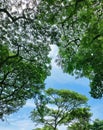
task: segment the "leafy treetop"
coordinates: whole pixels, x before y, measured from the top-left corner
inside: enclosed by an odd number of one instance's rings
[[[41,95],[36,95],[35,99],[34,97],[34,102],[36,106],[32,112],[31,113],[31,119],[32,119],[34,123],[41,124],[45,126],[52,127],[53,130],[56,130],[58,126],[63,124],[67,125],[68,124],[77,117],[78,114],[74,114],[73,116],[73,111],[75,111],[75,113],[79,112],[83,115],[85,113],[86,116],[86,107],[85,109],[88,99],[86,97],[75,92],[68,90],[59,90],[51,88],[50,88],[45,91],[45,94]],[[80,112],[82,110],[78,108],[85,108],[84,113]]]

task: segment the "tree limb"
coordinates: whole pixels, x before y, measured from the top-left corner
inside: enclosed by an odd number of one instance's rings
[[[10,11],[8,11],[4,8],[2,9],[0,9],[0,12],[3,12],[7,14],[8,16],[12,21],[13,22],[15,22],[20,19],[31,20],[33,19],[26,18],[25,14],[23,12],[23,15],[18,17],[14,17],[8,12]]]

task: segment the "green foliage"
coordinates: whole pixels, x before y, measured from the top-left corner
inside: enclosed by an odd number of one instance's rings
[[[101,98],[103,94],[103,43],[103,16],[102,11],[103,1],[99,0],[100,1],[90,0],[69,0],[71,1],[63,0],[65,1],[59,0],[51,1],[45,0],[44,8],[43,14],[46,14],[43,20],[47,21],[49,24],[57,26],[60,34],[60,39],[58,43],[57,44],[59,48],[59,53],[58,64],[62,66],[63,70],[68,73],[73,75],[77,74],[77,77],[81,77],[85,76],[86,77],[90,80],[91,96],[95,98]],[[44,1],[40,3],[42,7],[42,4]]]
[[[103,120],[96,119],[91,126],[91,130],[103,130]]]
[[[92,130],[90,128],[90,124],[87,122],[77,122],[73,123],[70,127],[69,125],[68,130]]]
[[[73,19],[74,15],[79,22],[74,21],[72,27],[71,26],[67,20],[64,25],[65,28],[64,31],[65,32],[64,37],[64,38],[61,43],[60,48],[60,55],[62,60],[61,65],[65,72],[67,72],[71,74],[75,74],[79,77],[85,76],[86,77],[90,79],[91,95],[92,97],[97,98],[102,97],[103,91],[103,47],[103,43],[102,45],[103,40],[102,36],[103,32],[100,28],[102,28],[102,16],[103,15],[97,14],[101,12],[101,8],[99,11],[100,5],[101,4],[102,6],[103,2],[96,2],[90,1],[92,2],[87,1],[89,2],[87,5],[83,6],[75,13],[77,13],[76,16],[74,13],[71,18],[72,19]],[[66,27],[67,26],[66,23],[68,24],[68,27]],[[68,28],[71,28],[73,28],[71,30]]]
[[[90,126],[89,120],[90,122],[90,117],[93,115],[90,113],[90,109],[88,108],[79,108],[75,110],[74,110],[70,113],[72,118],[74,118],[74,123],[73,121],[69,127],[68,125],[68,130],[75,130],[73,129],[78,130],[89,130],[91,125]]]
[[[36,128],[32,130],[55,130],[50,126],[45,125],[43,128]],[[56,128],[56,130],[57,130],[57,129]]]
[[[74,110],[75,112],[75,113],[79,112],[80,115],[81,113],[82,117],[84,113],[88,119],[90,117],[89,114],[87,116],[86,114],[89,110],[90,109],[86,109],[85,106],[87,104],[87,100],[89,100],[84,96],[72,91],[68,90],[60,90],[49,88],[49,90],[48,88],[42,96],[38,95],[34,98],[34,102],[36,106],[32,112],[31,113],[31,119],[32,119],[34,123],[41,124],[45,126],[46,125],[51,127],[52,125],[53,130],[56,130],[58,126],[63,124],[67,125],[68,124],[73,120],[76,120],[74,119],[79,117],[79,116],[77,117],[78,114],[76,114],[73,115]],[[83,108],[83,113],[82,111]]]
[[[37,10],[38,4],[32,0],[31,0],[27,2],[26,1],[22,2],[23,1],[7,0],[8,1],[1,0],[0,3],[0,119],[2,119],[4,115],[9,114],[16,111],[25,104],[26,100],[33,97],[36,93],[39,93],[40,89],[44,89],[44,81],[49,74],[50,76],[50,70],[51,68],[50,63],[50,59],[48,56],[50,49],[50,45],[49,47],[50,41],[51,41],[49,36],[50,30],[49,25],[42,24],[42,21],[38,20],[36,16],[36,12],[35,7]],[[51,28],[52,32],[54,31]],[[51,40],[54,41],[56,40]]]
[[[16,54],[9,55],[9,53],[5,53],[5,49],[4,51],[2,51],[1,59],[0,74],[0,114],[2,115],[0,118],[2,118],[4,114],[9,114],[17,110],[24,105],[26,100],[33,97],[35,93],[38,93],[40,88],[41,89],[44,88],[44,81],[46,77],[49,73],[49,65],[47,68],[48,60],[47,62],[40,58],[37,59],[39,60],[32,61],[32,62],[23,58],[23,56],[16,56]],[[41,64],[45,62],[45,64],[41,65]]]
[[[83,117],[79,119],[80,120],[73,122],[69,127],[68,125],[68,130],[102,130],[103,128],[103,120],[95,119],[96,120],[91,123],[90,123],[88,119],[89,119],[88,117],[87,121],[85,117],[87,117],[85,114],[83,119]],[[88,113],[87,116],[89,114],[90,115],[89,111],[86,113]],[[86,109],[85,108],[85,110],[86,110]]]
[[[62,66],[63,70],[68,73],[80,77],[84,76],[90,79],[91,96],[95,98],[101,98],[103,94],[103,39],[103,20],[102,7],[103,3],[102,0],[97,1],[93,0],[45,0],[39,2],[35,0],[25,1],[6,0],[1,0],[0,3],[0,58],[0,118],[2,118],[5,114],[9,114],[17,110],[24,105],[26,100],[33,97],[35,93],[39,93],[40,89],[44,88],[44,81],[49,74],[50,76],[50,59],[48,55],[50,51],[50,44],[54,44],[58,45],[59,49],[58,64]],[[69,98],[73,97],[78,103],[84,97],[80,97],[77,93],[78,97],[72,94],[74,93],[70,92]],[[64,97],[61,99],[55,99],[64,101],[65,91],[63,91],[64,95],[60,95]],[[55,93],[59,94],[59,92]]]

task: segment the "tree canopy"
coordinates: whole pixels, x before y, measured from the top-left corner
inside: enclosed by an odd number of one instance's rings
[[[65,125],[70,123],[71,121],[77,119],[75,118],[80,118],[80,116],[84,116],[83,114],[85,113],[85,115],[86,118],[88,114],[86,114],[87,113],[86,107],[88,99],[84,96],[77,93],[73,91],[67,90],[59,90],[50,88],[46,90],[44,95],[39,96],[41,95],[35,97],[34,100],[34,102],[36,106],[32,112],[31,113],[31,119],[32,119],[34,123],[41,124],[45,126],[51,127],[54,129],[52,130],[56,130],[60,125],[65,124]],[[84,112],[82,110],[83,108]],[[73,114],[74,112],[74,116]]]
[[[47,75],[50,75],[50,59],[48,56],[50,50],[49,43],[49,32],[53,32],[53,28],[51,29],[47,26],[41,23],[36,17],[36,12],[38,3],[37,2],[32,0],[26,1],[9,0],[5,1],[6,0],[1,0],[0,3],[0,120],[5,114],[9,114],[17,110],[24,105],[26,100],[33,97],[35,93],[39,92],[39,89],[44,88],[44,80],[46,79]]]
[[[91,126],[91,129],[89,130],[102,130],[103,128],[103,120],[96,119]]]
[[[90,113],[90,109],[88,108],[79,108],[75,110],[74,109],[71,113],[71,116],[74,117],[74,121],[68,126],[68,130],[89,130],[91,126],[90,124],[90,120],[92,115],[92,113]]]
[[[95,98],[101,98],[103,94],[103,42],[103,13],[102,14],[103,1],[101,0],[97,1],[93,0],[63,0],[65,1],[59,0],[44,0],[42,1],[41,2],[41,9],[43,9],[42,14],[44,16],[43,19],[45,21],[49,24],[54,25],[58,27],[58,31],[61,35],[60,36],[59,42],[55,43],[58,45],[59,49],[58,64],[62,66],[63,70],[68,73],[73,75],[77,74],[77,77],[81,77],[85,76],[86,77],[90,80],[91,96]]]
[[[0,58],[0,118],[2,118],[4,114],[9,114],[17,110],[25,104],[25,102],[28,98],[32,98],[40,89],[44,87],[44,81],[50,73],[50,59],[48,55],[50,51],[50,44],[56,44],[59,49],[59,53],[58,57],[57,62],[62,68],[66,72],[70,74],[75,75],[76,74],[78,78],[84,76],[89,78],[90,82],[91,92],[91,96],[95,98],[101,98],[103,95],[103,33],[103,16],[102,12],[103,2],[102,0],[97,1],[93,0],[43,0],[39,1],[35,0],[1,0],[0,3]]]

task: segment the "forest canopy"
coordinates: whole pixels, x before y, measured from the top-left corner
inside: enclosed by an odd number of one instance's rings
[[[45,1],[41,1],[40,8],[43,8],[42,14],[44,15],[43,20],[47,22],[47,23],[51,25],[55,25],[58,29],[58,33],[60,33],[61,34],[59,40],[60,41],[55,44],[59,47],[59,52],[57,62],[62,68],[63,70],[69,74],[76,75],[76,77],[85,77],[89,79],[90,81],[90,86],[91,90],[90,93],[92,97],[97,98],[101,98],[103,94],[103,28],[103,1],[99,0],[100,1],[90,0],[67,0],[61,1],[63,0],[53,0],[47,1],[49,0],[43,0]]]
[[[35,0],[1,0],[0,3],[0,66],[0,118],[2,118],[5,114],[9,114],[17,110],[24,105],[27,99],[31,98],[42,89],[45,87],[44,82],[47,76],[50,75],[50,71],[51,67],[50,62],[51,60],[49,56],[50,49],[50,45],[53,44],[57,45],[59,49],[59,52],[57,60],[57,64],[61,66],[64,72],[67,72],[68,74],[75,75],[79,78],[80,77],[87,77],[90,81],[90,86],[91,90],[90,93],[92,97],[97,98],[101,98],[103,95],[103,32],[103,1],[101,0],[98,1],[94,0],[43,0],[39,1]]]

